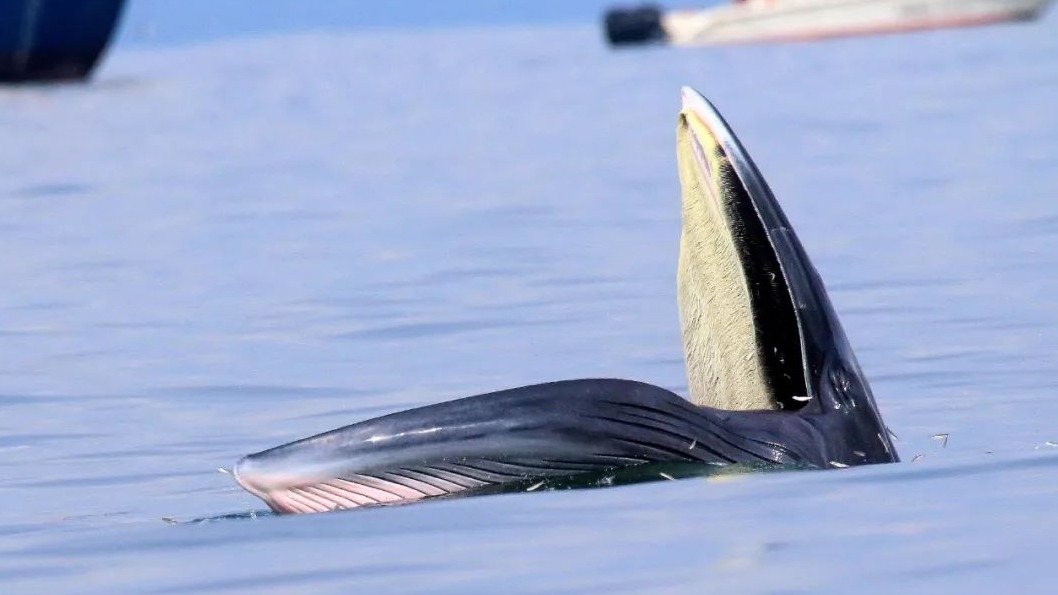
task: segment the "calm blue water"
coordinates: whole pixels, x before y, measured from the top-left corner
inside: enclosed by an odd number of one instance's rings
[[[1030,25],[785,46],[609,52],[594,27],[477,29],[424,33],[308,33],[163,48],[116,48],[91,86],[0,89],[0,580],[5,592],[387,592],[648,593],[1049,592],[1055,582],[1058,476],[1058,109],[1058,17]],[[560,378],[618,375],[684,391],[673,285],[679,224],[674,155],[675,116],[681,84],[693,84],[717,103],[762,167],[823,276],[906,462],[901,465],[665,482],[601,490],[498,496],[327,515],[223,519],[264,508],[219,471],[243,454],[378,414],[486,391]]]

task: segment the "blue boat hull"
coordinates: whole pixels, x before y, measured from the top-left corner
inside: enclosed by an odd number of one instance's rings
[[[126,0],[0,0],[0,83],[80,80],[89,76],[111,39]]]

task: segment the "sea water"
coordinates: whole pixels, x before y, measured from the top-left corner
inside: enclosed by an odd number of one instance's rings
[[[1049,592],[1058,576],[1053,563],[1058,517],[1058,92],[1058,18],[1032,24],[792,45],[610,51],[592,26],[479,28],[394,32],[323,32],[222,39],[168,47],[118,46],[90,85],[0,89],[0,581],[5,592],[354,592],[652,593]],[[691,84],[716,103],[760,166],[822,275],[904,460],[901,464],[829,471],[725,475],[602,489],[503,495],[320,515],[275,517],[223,473],[241,455],[387,412],[530,383],[574,377],[627,377],[686,392],[674,292],[680,216],[673,144],[680,85]]]

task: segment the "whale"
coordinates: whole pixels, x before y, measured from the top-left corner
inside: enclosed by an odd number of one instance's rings
[[[687,398],[666,389],[634,380],[607,378],[561,380],[508,389],[424,406],[359,422],[245,456],[232,469],[237,483],[278,513],[314,513],[486,493],[509,486],[525,486],[666,464],[723,468],[832,469],[900,461],[890,433],[818,273],[763,175],[717,109],[697,91],[684,87],[677,117],[676,158],[681,194],[681,226],[676,276],[677,298],[687,380]]]

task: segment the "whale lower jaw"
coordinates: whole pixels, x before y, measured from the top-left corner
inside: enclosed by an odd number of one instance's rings
[[[234,468],[237,483],[281,513],[316,512],[412,502],[422,499],[476,493],[501,486],[617,470],[650,463],[702,465],[785,465],[825,468],[831,455],[820,449],[822,435],[809,421],[781,412],[731,412],[695,406],[675,393],[645,383],[613,379],[584,379],[533,385],[444,402],[368,420],[244,457]]]

